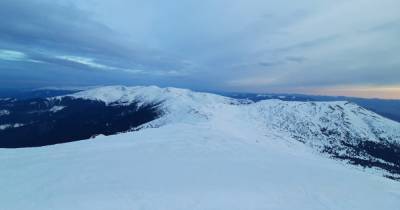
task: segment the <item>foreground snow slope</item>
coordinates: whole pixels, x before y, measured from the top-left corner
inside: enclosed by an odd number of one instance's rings
[[[309,120],[320,126],[319,118],[309,116],[329,116],[329,120],[322,122],[333,126],[337,112],[341,115],[340,108],[333,110],[329,107],[333,105],[343,106],[358,122],[353,125],[360,129],[358,135],[368,135],[372,129],[362,130],[370,125],[353,113],[351,107],[343,102],[320,104],[307,106],[294,103],[286,104],[279,101],[267,101],[259,103],[247,103],[210,94],[199,94],[184,90],[175,89],[143,88],[108,87],[83,92],[73,96],[106,101],[110,105],[138,100],[144,103],[160,102],[160,111],[164,113],[163,117],[147,124],[141,130],[110,136],[98,136],[92,140],[39,148],[10,150],[0,149],[0,210],[28,209],[33,210],[62,209],[87,210],[103,210],[116,209],[120,210],[195,209],[203,210],[212,209],[224,210],[281,209],[290,210],[294,209],[317,210],[325,209],[338,210],[398,209],[400,205],[400,183],[383,177],[378,172],[371,170],[364,171],[359,168],[323,156],[312,146],[317,139],[306,139],[310,144],[304,144],[296,140],[297,134],[304,138],[310,130],[302,130],[307,127],[313,128],[312,123],[300,130],[296,129]],[[361,110],[360,113],[376,116],[378,120],[370,123],[376,123],[381,120],[395,131],[398,126],[367,111]],[[299,121],[299,117],[289,118],[298,115],[304,116],[305,121]],[[375,137],[374,141],[382,141],[372,132]],[[346,132],[347,126],[338,131]],[[394,136],[389,132],[383,132],[387,135]],[[293,122],[298,126],[291,127]]]
[[[147,209],[151,210],[160,209],[230,209],[304,209],[308,210],[335,209],[341,210],[348,209],[396,209],[400,204],[400,183],[348,167],[333,160],[324,158],[311,152],[300,143],[287,142],[270,136],[259,136],[248,127],[248,138],[234,135],[228,130],[222,130],[214,124],[176,124],[108,137],[100,136],[94,140],[33,149],[0,150],[0,210],[22,209],[39,210],[47,209],[70,210]]]

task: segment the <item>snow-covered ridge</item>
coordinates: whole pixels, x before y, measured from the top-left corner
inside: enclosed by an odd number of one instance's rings
[[[331,137],[351,138],[347,140],[354,140],[356,136],[358,140],[366,140],[378,142],[384,140],[400,143],[400,124],[394,121],[390,120],[363,108],[355,104],[343,101],[333,102],[289,102],[277,100],[265,100],[255,104],[254,105],[265,122],[265,124],[273,128],[286,130],[304,141],[327,139]]]
[[[163,112],[174,115],[192,117],[196,114],[208,117],[217,116],[220,118],[236,112],[242,112],[246,115],[249,115],[253,120],[264,123],[267,128],[287,131],[301,138],[305,141],[312,139],[330,136],[329,132],[339,135],[333,131],[350,132],[354,135],[366,140],[379,141],[383,139],[400,143],[400,123],[395,122],[363,108],[355,104],[344,101],[330,102],[303,102],[283,101],[274,99],[261,101],[255,103],[231,98],[209,93],[195,92],[187,89],[171,88],[161,88],[154,86],[139,86],[135,87],[115,86],[107,86],[80,92],[67,96],[70,97],[101,101],[109,105],[126,105],[135,102],[140,105],[147,104],[159,104],[160,108]],[[348,135],[345,132],[340,135]]]
[[[386,160],[377,153],[376,148],[387,150],[393,156],[398,155],[395,148],[400,148],[400,123],[392,121],[352,103],[344,101],[330,102],[303,102],[283,101],[275,99],[256,102],[244,101],[209,93],[194,92],[186,89],[170,88],[160,88],[155,86],[143,87],[108,86],[80,92],[66,96],[68,97],[102,101],[108,105],[128,105],[133,102],[140,105],[152,104],[156,105],[162,114],[160,118],[143,125],[141,128],[152,127],[158,127],[173,123],[187,123],[192,124],[205,123],[219,129],[239,135],[246,133],[256,132],[266,135],[284,136],[284,139],[292,139],[305,143],[320,152],[328,153],[337,158],[352,160],[354,162],[371,161],[376,165],[386,164],[391,169],[394,160]],[[396,166],[396,171],[400,172],[400,166]],[[243,129],[248,129],[245,133]]]
[[[76,93],[67,96],[79,98],[102,101],[108,104],[116,103],[123,104],[128,104],[134,102],[140,101],[143,103],[154,103],[165,102],[171,100],[173,100],[185,103],[191,103],[195,102],[200,103],[223,103],[234,100],[227,97],[219,96],[214,94],[194,92],[190,90],[170,87],[166,88],[162,88],[155,86],[137,86],[133,87],[119,86],[106,86]]]
[[[330,102],[303,102],[283,101],[274,99],[261,101],[255,103],[231,98],[209,93],[195,92],[187,89],[171,88],[161,88],[154,86],[138,86],[134,87],[116,86],[107,86],[80,92],[67,96],[70,97],[101,101],[109,105],[115,104],[120,105],[129,104],[135,102],[142,104],[160,104],[161,108],[168,113],[191,114],[201,112],[208,112],[209,116],[224,112],[233,111],[226,107],[237,107],[248,114],[253,116],[254,120],[262,120],[267,127],[283,129],[293,132],[303,133],[299,129],[303,127],[307,127],[315,132],[320,129],[329,131],[331,128],[338,127],[351,129],[351,131],[371,140],[376,140],[379,138],[389,138],[391,134],[395,136],[390,140],[397,141],[400,137],[400,124],[365,109],[355,104],[344,101]]]
[[[140,106],[147,105],[156,105],[159,107],[159,111],[165,115],[162,120],[166,120],[166,118],[173,121],[187,117],[191,118],[193,113],[201,114],[200,112],[212,110],[217,106],[231,104],[239,104],[241,101],[234,99],[213,94],[196,92],[187,89],[171,88],[173,87],[163,88],[155,86],[137,86],[133,87],[119,86],[109,86],[105,87],[97,88],[65,96],[68,97],[92,100],[101,101],[108,105],[128,105],[132,103],[136,103]]]

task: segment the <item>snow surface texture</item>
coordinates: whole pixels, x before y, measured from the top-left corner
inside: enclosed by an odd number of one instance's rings
[[[9,114],[11,113],[7,110],[0,110],[0,116],[10,115]]]
[[[10,128],[16,128],[24,126],[24,124],[16,123],[14,124],[4,124],[0,125],[0,130],[4,130]]]
[[[332,139],[321,139],[322,143],[317,141],[321,125],[334,127],[336,119],[352,123],[342,130],[355,129],[353,135],[366,136],[375,142],[386,136],[386,141],[398,141],[399,125],[347,102],[323,103],[284,102],[276,100],[251,103],[209,94],[171,88],[143,87],[123,87],[117,86],[94,89],[69,96],[103,101],[111,106],[116,103],[127,104],[138,100],[144,103],[159,103],[163,117],[142,126],[142,130],[110,136],[97,136],[94,140],[77,142],[46,147],[14,150],[0,149],[0,210],[27,209],[53,209],[100,210],[117,209],[121,210],[190,209],[246,210],[259,209],[340,210],[397,209],[400,205],[400,183],[380,176],[379,172],[370,170],[366,171],[320,155],[313,149],[322,147]],[[337,113],[341,110],[337,105],[346,110],[345,116]],[[378,135],[371,127],[385,130]],[[318,135],[306,138],[314,132]],[[369,120],[371,115],[377,120]],[[329,120],[320,120],[323,116]]]
[[[52,109],[51,107],[49,111],[54,113],[62,110],[66,107],[64,106],[53,106]]]

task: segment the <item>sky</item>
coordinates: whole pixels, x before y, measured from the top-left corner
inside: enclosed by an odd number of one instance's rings
[[[0,88],[22,88],[54,86],[120,85],[147,85],[170,86],[210,91],[288,93],[297,93],[387,98],[400,98],[400,0],[303,0],[299,1],[281,0],[204,0],[200,1],[178,0],[38,0],[0,0]]]

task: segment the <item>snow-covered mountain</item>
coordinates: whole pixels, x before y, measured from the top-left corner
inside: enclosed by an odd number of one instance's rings
[[[284,135],[304,143],[321,152],[326,153],[336,158],[348,160],[353,163],[365,166],[382,168],[390,172],[400,174],[400,124],[380,116],[355,104],[347,102],[290,102],[278,100],[266,100],[253,103],[247,100],[239,100],[212,94],[193,92],[189,90],[173,88],[143,87],[134,87],[113,86],[84,91],[70,96],[74,97],[101,101],[107,104],[124,105],[133,103],[146,104],[159,104],[158,109],[161,113],[162,117],[141,127],[158,127],[165,124],[181,122],[190,123],[210,123],[214,122],[215,126],[231,127],[235,125],[240,136],[241,128],[249,127],[257,127],[259,133],[266,135]]]
[[[75,113],[70,111],[77,101],[90,107],[89,112],[94,105],[101,111],[114,108],[113,118],[126,116],[139,117],[144,109],[152,118],[124,127],[129,132],[108,136],[100,135],[91,140],[38,148],[11,150],[0,149],[0,189],[0,202],[8,209],[232,209],[396,209],[400,204],[400,182],[390,179],[397,179],[400,174],[400,124],[348,102],[291,102],[276,100],[259,101],[239,100],[212,94],[174,88],[110,86],[92,89],[65,96],[49,98],[42,102],[42,107],[54,116],[58,114]],[[13,110],[6,110],[8,114],[2,117],[12,115]],[[82,125],[87,125],[89,121],[84,118]]]

